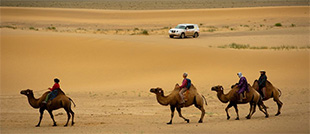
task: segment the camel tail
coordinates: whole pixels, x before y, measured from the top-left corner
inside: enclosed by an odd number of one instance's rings
[[[281,90],[279,88],[278,91],[280,93],[279,96],[279,98],[282,94]]]
[[[72,99],[70,97],[69,99],[74,105],[75,108],[76,106],[76,105]]]
[[[207,105],[207,101],[205,97],[202,95],[202,97],[204,100],[206,105]]]

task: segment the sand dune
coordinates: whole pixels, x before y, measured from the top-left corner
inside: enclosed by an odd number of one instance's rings
[[[181,10],[173,11],[164,10],[160,11],[128,11],[64,9],[24,8],[15,8],[1,7],[1,26],[12,25],[18,29],[1,28],[1,133],[126,133],[270,133],[309,133],[309,49],[300,49],[297,47],[309,46],[309,7],[280,7],[262,8]],[[263,114],[258,110],[250,121],[243,118],[248,112],[248,105],[239,105],[241,121],[227,121],[224,110],[227,104],[223,104],[216,98],[216,94],[209,89],[215,85],[221,84],[226,88],[225,92],[229,91],[230,85],[238,81],[237,72],[242,71],[250,83],[259,77],[260,69],[266,70],[268,78],[274,85],[282,90],[283,95],[280,99],[284,102],[282,113],[278,118],[274,116],[277,109],[276,105],[271,99],[265,103],[270,107],[271,118],[265,119]],[[36,98],[45,92],[43,90],[51,86],[55,77],[60,78],[62,87],[65,91],[76,103],[77,107],[73,109],[76,113],[76,126],[65,128],[61,126],[52,129],[48,113],[44,115],[41,128],[34,128],[39,115],[38,111],[31,108],[28,104],[25,96],[19,94],[20,90],[29,88],[34,90]],[[153,87],[162,87],[168,95],[176,83],[181,83],[183,72],[187,72],[199,91],[206,96],[209,104],[206,108],[207,113],[204,124],[197,124],[200,115],[199,111],[193,107],[183,110],[183,115],[191,119],[191,124],[186,124],[179,118],[175,116],[174,125],[168,127],[165,123],[170,119],[170,111],[168,107],[158,105],[153,94],[148,91]],[[40,30],[36,31],[27,29],[29,27],[44,28],[52,25],[60,29],[73,29],[81,27],[88,29],[95,29],[99,27],[105,29],[132,29],[136,27],[149,29],[173,26],[188,20],[193,23],[219,27],[226,26],[255,25],[259,27],[255,30],[226,30],[211,32],[202,32],[200,38],[171,39],[165,34],[152,34],[148,36],[81,33]],[[274,46],[289,45],[296,46],[297,49],[282,50],[262,49],[247,49],[241,50],[216,47],[229,44],[233,42],[258,46]],[[66,117],[63,110],[54,111],[58,125],[64,124]],[[283,27],[260,28],[260,24],[271,26],[278,22],[283,23]],[[234,110],[230,110],[231,115],[235,116]],[[183,13],[182,17],[174,15]],[[291,27],[291,23],[297,26]]]

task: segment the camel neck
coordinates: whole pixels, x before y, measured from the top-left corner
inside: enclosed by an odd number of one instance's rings
[[[227,103],[229,101],[227,97],[228,96],[224,94],[223,90],[221,90],[217,92],[217,95],[220,101],[224,103]]]
[[[39,99],[35,99],[33,94],[31,94],[27,96],[29,104],[34,108],[39,108],[39,102],[38,104]]]
[[[160,93],[162,94],[156,94],[156,96],[158,103],[161,103],[159,104],[163,105],[167,106],[170,102],[169,96],[164,96],[164,93]]]

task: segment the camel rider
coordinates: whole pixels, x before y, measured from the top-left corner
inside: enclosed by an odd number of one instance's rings
[[[55,83],[52,88],[49,88],[50,92],[51,91],[46,97],[46,98],[42,103],[46,104],[48,100],[50,100],[56,97],[58,93],[58,89],[60,89],[60,85],[59,84],[60,80],[56,78],[54,80]]]
[[[237,73],[237,74],[240,79],[238,84],[239,90],[236,92],[239,94],[240,98],[240,102],[242,102],[242,99],[246,99],[246,95],[244,91],[249,91],[248,87],[248,83],[246,78],[243,76],[241,72]],[[243,94],[243,97],[241,97],[241,94]]]
[[[180,89],[181,89],[179,93],[181,100],[180,104],[184,104],[185,102],[183,93],[190,88],[191,84],[191,80],[187,78],[187,75],[189,74],[185,73],[183,74],[183,78],[184,78],[181,87],[180,85]]]
[[[260,71],[261,75],[259,78],[258,82],[259,86],[259,90],[258,90],[262,97],[263,98],[264,98],[266,90],[266,83],[267,79],[266,72],[263,70]]]

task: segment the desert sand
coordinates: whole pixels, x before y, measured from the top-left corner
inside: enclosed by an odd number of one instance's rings
[[[70,9],[52,8],[31,8],[1,7],[1,88],[0,133],[7,133],[306,133],[310,133],[309,122],[309,73],[309,6],[292,6],[290,7],[269,7],[214,9],[123,11],[115,10]],[[215,92],[211,92],[211,87],[217,85],[223,85],[226,93],[230,90],[230,86],[238,81],[237,72],[243,72],[251,85],[259,76],[260,69],[266,70],[268,79],[283,92],[280,100],[284,103],[281,116],[273,116],[277,111],[277,105],[271,100],[264,102],[269,108],[270,118],[265,118],[262,112],[257,110],[252,119],[248,120],[244,118],[249,111],[249,104],[239,105],[240,121],[233,120],[236,116],[234,109],[229,109],[232,120],[226,120],[225,108],[227,104],[220,103]],[[182,72],[188,72],[190,78],[200,93],[207,97],[208,104],[205,108],[206,114],[203,124],[197,124],[201,113],[194,106],[182,109],[183,115],[191,120],[189,125],[176,115],[172,125],[166,125],[170,118],[170,109],[157,103],[155,95],[149,92],[150,88],[162,87],[167,95],[172,91],[176,83],[182,83]],[[78,106],[72,109],[76,113],[75,126],[63,127],[67,118],[64,109],[53,111],[58,127],[52,127],[52,121],[46,111],[39,129],[35,127],[39,119],[38,109],[34,109],[28,104],[26,96],[21,95],[20,91],[26,89],[34,90],[35,97],[40,97],[52,84],[55,77],[59,78],[61,87],[75,102]],[[195,23],[200,25],[201,33],[198,38],[170,39],[167,34],[168,28],[175,26],[179,23]],[[247,44],[257,47],[267,46],[269,49],[237,49],[221,47],[232,43]],[[133,34],[135,28],[148,30],[149,35]],[[289,49],[272,49],[283,46]],[[281,22],[280,28],[274,25]],[[116,33],[115,30],[128,32]]]

